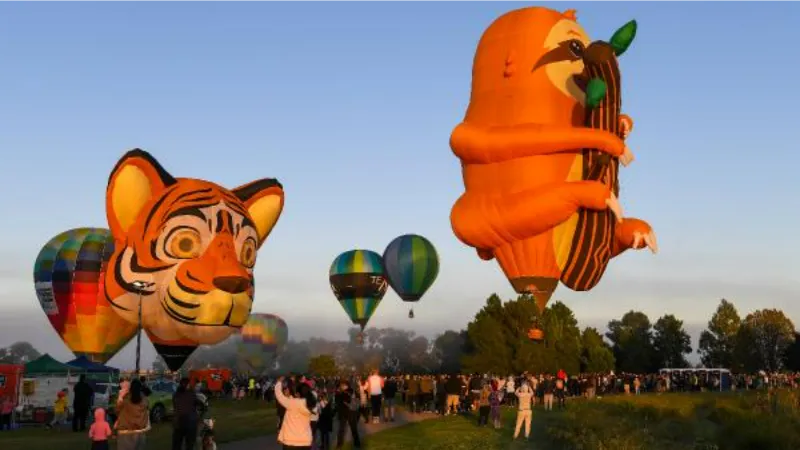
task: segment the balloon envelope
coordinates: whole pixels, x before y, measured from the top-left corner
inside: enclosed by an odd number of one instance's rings
[[[422,236],[409,234],[397,237],[389,244],[384,252],[383,259],[389,284],[404,301],[411,302],[417,301],[421,298],[434,282],[439,272],[439,261],[437,252],[432,243]]]
[[[41,306],[55,330],[73,353],[78,357],[83,356],[94,362],[105,363],[119,351],[134,335],[137,327],[118,316],[107,300],[104,289],[104,277],[109,259],[114,250],[114,241],[109,230],[100,228],[78,228],[61,233],[46,243],[37,256],[34,267],[34,282],[37,296]]]
[[[241,330],[241,341],[239,345],[239,351],[243,355],[251,362],[258,364],[263,363],[266,358],[274,356],[280,353],[288,340],[288,328],[286,322],[281,318],[272,314],[257,313],[251,315]]]
[[[369,250],[361,250],[357,249],[342,253],[333,261],[329,273],[329,280],[334,294],[354,324],[359,325],[363,330],[378,306],[388,287],[381,255]]]

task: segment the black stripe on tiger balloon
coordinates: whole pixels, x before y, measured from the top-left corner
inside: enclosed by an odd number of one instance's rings
[[[165,186],[171,186],[177,183],[177,180],[163,168],[158,161],[147,152],[139,148],[135,148],[125,153],[113,168],[109,177],[107,185],[110,185],[111,181],[118,170],[128,159],[137,158],[141,158],[148,162],[155,170],[160,179]]]
[[[143,230],[149,230],[152,221],[160,210],[161,207],[169,196],[178,186],[173,186],[160,198],[157,201],[150,210],[144,224]]]
[[[242,201],[245,202],[257,194],[261,191],[274,187],[283,188],[281,184],[277,179],[270,178],[268,179],[263,179],[252,182],[233,190],[233,194]]]
[[[208,293],[208,291],[205,291],[191,288],[187,286],[181,282],[179,276],[176,276],[175,281],[178,288],[185,292],[189,294],[196,295],[204,295]],[[189,277],[187,272],[187,278],[191,279],[193,278]]]
[[[218,233],[226,232],[227,233],[233,234],[233,218],[229,211],[221,210],[217,212],[216,219],[216,227],[215,232]]]
[[[187,199],[188,197],[196,195],[201,196],[201,194],[210,194],[213,190],[210,188],[202,188],[182,193],[177,196],[170,204],[168,208],[172,208],[176,203],[185,199],[186,202],[192,202],[199,200],[195,198]],[[210,197],[206,199],[207,201],[213,197],[207,195],[201,198]]]
[[[195,217],[199,219],[205,223],[207,219],[206,215],[202,212],[200,208],[195,206],[187,206],[176,210],[168,214],[162,222],[162,224],[167,222],[171,219],[176,217],[185,216],[191,216]]]
[[[603,276],[611,257],[611,250],[616,228],[616,219],[609,209],[597,211],[583,208],[578,211],[579,215],[570,253],[561,276],[561,281],[572,290],[583,291],[593,288]],[[587,49],[584,59],[586,79],[599,78],[606,83],[606,94],[597,107],[587,110],[586,127],[605,130],[622,137],[620,122],[621,90],[621,77],[617,60],[611,46],[604,42],[594,42]],[[618,159],[596,149],[583,149],[583,180],[598,181],[604,184],[617,195],[619,191],[618,170]]]

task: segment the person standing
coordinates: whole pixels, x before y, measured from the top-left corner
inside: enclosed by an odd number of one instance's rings
[[[118,417],[116,426],[118,435],[117,450],[146,450],[146,435],[150,428],[148,401],[143,393],[141,381],[135,378],[130,384],[130,391],[121,390],[118,397],[117,404]]]
[[[379,374],[379,370],[374,369],[367,380],[367,387],[370,395],[371,409],[372,423],[379,423],[381,417],[382,395],[385,381]]]
[[[458,414],[459,401],[463,386],[461,379],[457,376],[459,374],[451,373],[444,385],[444,390],[446,394],[446,406],[445,415],[454,414]]]
[[[91,443],[91,450],[109,450],[109,446],[108,439],[112,436],[112,431],[109,424],[106,420],[106,411],[102,408],[97,408],[94,412],[94,423],[89,428],[89,436]]]
[[[420,401],[423,406],[423,412],[428,412],[434,410],[432,405],[434,398],[434,383],[430,376],[424,375],[420,381]]]
[[[514,434],[514,439],[517,439],[520,433],[523,423],[525,427],[525,440],[529,439],[531,425],[532,413],[531,407],[534,392],[529,385],[527,381],[523,381],[521,386],[516,390],[515,395],[518,405],[518,409]]]
[[[557,403],[559,409],[563,409],[565,406],[566,388],[564,379],[560,378],[556,378],[555,387],[555,392]]]
[[[310,450],[313,440],[311,425],[311,418],[316,405],[316,400],[307,384],[298,382],[293,396],[286,396],[283,392],[283,376],[276,381],[275,388],[276,401],[282,405],[286,410],[278,436],[278,442],[283,445],[283,450]]]
[[[197,396],[189,387],[189,378],[182,378],[173,397],[174,412],[172,440],[172,450],[193,450],[194,448],[197,436],[197,428],[199,419],[197,413],[199,402]]]
[[[14,404],[10,396],[4,396],[0,402],[0,431],[11,430],[13,421],[12,419],[14,408]]]
[[[510,406],[515,406],[516,402],[515,394],[516,388],[515,380],[513,376],[508,376],[505,385],[505,393],[506,403]]]
[[[493,425],[495,429],[499,429],[501,426],[500,411],[502,399],[502,392],[499,388],[499,383],[493,380],[491,384],[492,390],[489,398],[491,419]]]
[[[327,393],[321,390],[318,393],[318,397],[320,401],[319,405],[320,409],[318,425],[318,429],[320,437],[320,450],[330,450],[330,436],[333,429],[333,415],[334,417],[333,405],[330,401]]]
[[[386,421],[395,422],[395,400],[398,389],[398,382],[393,376],[384,383],[383,391],[384,405],[385,409],[384,420]]]
[[[67,419],[67,412],[68,406],[67,396],[65,390],[57,392],[57,397],[54,404],[54,417],[50,424],[46,427],[49,429],[56,426],[60,427]]]
[[[492,391],[491,387],[488,383],[483,385],[482,389],[479,394],[478,403],[478,410],[479,414],[478,423],[479,426],[486,426],[488,423],[489,415],[491,410],[490,399]]]
[[[407,382],[407,388],[406,395],[407,405],[411,413],[419,412],[419,400],[420,382],[417,376],[413,375]]]
[[[86,429],[86,424],[94,394],[92,389],[86,381],[85,375],[80,375],[79,380],[75,385],[73,389],[74,398],[73,399],[73,409],[72,428],[73,432],[84,432]]]
[[[335,402],[338,419],[337,442],[336,448],[338,449],[343,447],[347,429],[351,432],[354,448],[360,448],[361,446],[358,429],[359,413],[359,399],[358,395],[349,385],[346,380],[342,380],[338,391],[335,396]]]
[[[552,376],[549,374],[545,376],[545,377],[541,384],[542,385],[544,409],[551,412],[553,404],[553,396],[554,388]]]

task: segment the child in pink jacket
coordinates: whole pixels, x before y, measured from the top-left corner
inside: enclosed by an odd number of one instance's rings
[[[89,430],[89,437],[92,443],[91,450],[109,450],[109,446],[108,441],[112,434],[111,428],[109,424],[106,420],[106,411],[102,408],[97,408],[94,412],[95,421],[91,426]]]

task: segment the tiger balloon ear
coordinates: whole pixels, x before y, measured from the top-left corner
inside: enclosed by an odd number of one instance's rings
[[[108,182],[106,194],[106,212],[109,226],[115,238],[124,237],[142,212],[147,203],[164,190],[177,182],[150,154],[140,149],[134,149],[127,152],[118,162],[112,171]]]
[[[262,179],[241,186],[232,190],[232,193],[243,202],[255,225],[259,238],[259,248],[271,232],[281,215],[284,203],[284,193],[282,185],[275,179]]]

